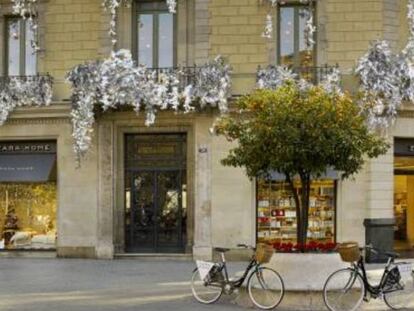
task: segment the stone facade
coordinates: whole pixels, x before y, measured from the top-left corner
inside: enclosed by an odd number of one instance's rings
[[[115,254],[124,252],[125,246],[123,180],[124,154],[123,137],[124,133],[187,133],[188,145],[187,179],[189,179],[187,252],[198,258],[211,258],[213,246],[233,247],[238,243],[254,244],[256,240],[256,203],[255,182],[248,179],[242,170],[221,166],[220,161],[231,147],[224,139],[211,136],[208,130],[216,117],[212,113],[178,116],[171,113],[161,113],[154,128],[145,128],[142,116],[137,117],[131,112],[111,112],[99,118],[95,129],[93,149],[77,170],[72,149],[68,99],[71,92],[63,77],[72,67],[87,60],[108,57],[112,45],[107,34],[109,15],[103,11],[99,0],[41,0],[39,18],[41,51],[38,56],[39,72],[49,72],[55,79],[53,106],[46,108],[22,108],[15,112],[5,126],[0,127],[0,140],[43,139],[52,138],[58,141],[58,256],[113,258]],[[272,40],[262,38],[265,16],[269,9],[265,0],[178,0],[178,24],[177,53],[178,63],[187,66],[202,63],[218,54],[223,55],[233,67],[233,95],[246,94],[255,88],[256,68],[276,62],[276,27]],[[405,20],[406,0],[319,0],[317,4],[317,64],[338,64],[345,75],[345,87],[353,89],[356,84],[350,73],[357,60],[365,51],[372,40],[383,38],[392,42],[393,47],[402,48],[408,33]],[[351,180],[338,183],[337,213],[337,241],[356,240],[364,244],[365,238],[364,218],[393,218],[393,153],[391,149],[388,154],[368,164],[360,174]],[[132,49],[131,8],[121,8],[118,20],[118,48]],[[414,127],[410,118],[399,118],[390,137],[414,137]],[[9,1],[1,0],[0,27],[4,28],[4,16],[10,13]],[[4,51],[0,48],[0,72],[5,68]],[[4,42],[4,32],[0,32],[0,42]]]

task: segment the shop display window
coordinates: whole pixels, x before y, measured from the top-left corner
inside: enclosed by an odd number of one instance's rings
[[[0,242],[0,249],[12,250],[15,249],[55,249],[57,235],[56,228],[57,187],[56,182],[43,182],[41,183],[0,183],[0,234],[2,238]]]
[[[297,243],[297,218],[294,198],[289,186],[286,182],[280,181],[260,179],[257,184],[257,238],[258,242],[276,243]],[[331,243],[335,243],[335,180],[326,179],[313,181],[311,187],[308,237],[308,242]],[[296,188],[300,190],[300,184],[297,182]]]

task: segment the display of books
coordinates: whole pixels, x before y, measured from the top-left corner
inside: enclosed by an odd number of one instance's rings
[[[258,180],[257,205],[257,232],[258,242],[296,242],[297,220],[297,214],[294,197],[286,183],[279,181],[274,181]],[[308,239],[323,242],[334,242],[335,224],[335,181],[331,180],[312,181],[310,202]]]

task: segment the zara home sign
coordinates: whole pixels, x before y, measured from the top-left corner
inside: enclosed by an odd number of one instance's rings
[[[6,142],[0,142],[0,182],[44,182],[56,179],[54,167],[56,167],[56,141],[16,141],[12,142],[8,141]]]
[[[0,142],[0,154],[29,154],[50,153],[56,153],[56,143],[52,141],[46,141],[38,142],[35,141],[31,142]]]

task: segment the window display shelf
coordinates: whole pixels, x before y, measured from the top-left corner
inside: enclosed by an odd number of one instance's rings
[[[257,229],[258,241],[275,242],[296,242],[297,223],[297,219],[295,203],[292,194],[284,182],[278,181],[266,181],[258,180],[257,203]],[[334,242],[335,214],[335,183],[333,180],[313,181],[311,188],[308,239],[317,241]]]

